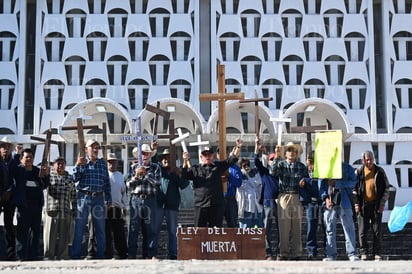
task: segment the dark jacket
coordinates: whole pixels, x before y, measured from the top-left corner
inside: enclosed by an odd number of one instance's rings
[[[318,181],[320,179],[310,178],[302,178],[305,182],[305,186],[304,187],[299,189],[300,200],[303,205],[306,205],[310,203],[315,204],[321,205],[322,203],[320,188]]]
[[[213,164],[209,165],[198,164],[193,166],[190,168],[182,168],[182,178],[194,181],[193,182],[194,192],[194,204],[196,207],[200,207],[223,206],[224,202],[224,197],[221,177],[229,167],[230,156],[228,160],[220,161],[215,161]]]
[[[181,199],[180,190],[185,188],[189,185],[189,181],[181,178],[174,172],[172,172],[168,169],[164,167],[161,167],[161,175],[162,173],[161,183],[156,193],[157,203],[157,207],[173,210],[178,210],[180,203]]]
[[[380,206],[385,204],[389,197],[389,187],[390,185],[387,177],[385,172],[383,168],[375,164],[375,189],[377,197],[375,207],[377,210]],[[365,187],[365,181],[364,166],[362,166],[357,169],[357,181],[356,185],[353,189],[353,194],[354,204],[358,204],[360,208],[363,208],[364,201]]]
[[[14,191],[13,200],[13,204],[20,206],[30,206],[29,202],[36,202],[37,205],[43,206],[44,200],[43,190],[48,187],[50,183],[50,179],[49,175],[43,178],[39,178],[39,173],[40,169],[34,165],[32,171],[27,171],[23,165],[19,165],[16,170],[16,173],[14,177],[16,181],[16,186]],[[26,183],[30,181],[35,182],[36,187],[28,187]]]
[[[255,166],[257,169],[262,181],[262,193],[260,203],[268,207],[274,208],[276,203],[275,199],[278,197],[279,193],[279,183],[278,179],[273,176],[269,174],[269,169],[264,166],[263,166],[262,162],[259,158],[259,154],[254,154],[254,162]]]
[[[12,193],[15,187],[14,180],[13,178],[14,174],[17,174],[16,170],[18,165],[20,164],[20,155],[18,154],[14,154],[9,158],[4,160],[0,158],[0,164],[1,176],[2,182],[0,188],[0,195],[1,197],[5,197],[5,192]],[[10,197],[10,194],[6,196]]]

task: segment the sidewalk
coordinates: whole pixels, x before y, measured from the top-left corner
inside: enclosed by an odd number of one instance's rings
[[[192,273],[260,273],[264,274],[273,273],[338,273],[342,274],[347,273],[412,273],[412,261],[360,261],[356,262],[342,261],[327,262],[317,261],[283,261],[247,260],[180,260],[176,261],[166,260],[70,260],[66,261],[47,261],[25,262],[0,262],[0,271],[4,273],[23,274],[51,273],[56,274],[60,273],[69,274],[117,274],[140,273],[165,273],[169,274]]]

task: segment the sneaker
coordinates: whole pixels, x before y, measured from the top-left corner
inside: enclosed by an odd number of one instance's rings
[[[354,255],[350,256],[349,255],[349,260],[353,262],[354,261],[359,261],[360,260],[358,256]]]
[[[383,258],[379,255],[375,255],[374,258],[375,261],[381,261],[382,259]]]
[[[322,261],[334,261],[337,259],[330,257],[325,257],[325,259],[324,257]]]
[[[361,260],[364,261],[368,260],[368,256],[366,254],[362,254],[361,256]]]

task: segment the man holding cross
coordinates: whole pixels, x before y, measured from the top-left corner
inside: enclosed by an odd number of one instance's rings
[[[240,147],[240,140],[236,140],[236,147],[229,156],[228,160],[214,161],[214,154],[213,149],[209,147],[205,147],[201,153],[201,163],[196,165],[192,166],[190,162],[190,156],[188,152],[184,152],[183,155],[182,178],[193,181],[194,193],[195,219],[195,227],[222,227],[224,210],[224,196],[222,182],[222,177],[229,167],[231,162],[233,162],[233,158],[238,156]]]
[[[299,190],[303,183],[303,179],[309,177],[308,172],[305,165],[297,159],[302,152],[301,146],[297,144],[289,143],[284,148],[286,159],[282,160],[281,157],[281,148],[278,144],[275,149],[276,157],[271,167],[271,174],[276,177],[279,177],[279,188],[280,192],[278,200],[279,239],[279,255],[278,259],[282,260],[288,258],[294,258],[296,259],[302,256],[301,223],[303,209],[299,199]],[[291,249],[289,253],[289,237],[291,244]]]
[[[143,223],[142,231],[146,231],[147,235],[147,239],[143,239],[143,243],[142,246],[147,246],[147,255],[143,254],[144,258],[152,259],[156,256],[155,243],[156,207],[156,189],[161,183],[161,169],[159,165],[151,161],[152,157],[157,153],[152,149],[149,144],[143,144],[141,147],[141,153],[142,155],[141,162],[136,163],[133,167],[133,175],[126,183],[131,195],[130,200],[130,221],[128,241],[128,257],[132,259],[136,258],[138,243],[138,233]]]
[[[97,157],[100,147],[100,143],[93,139],[89,139],[86,144],[86,157],[79,156],[73,170],[73,181],[78,183],[76,187],[77,191],[77,215],[75,225],[74,236],[72,246],[72,259],[80,259],[83,236],[88,220],[89,214],[91,214],[96,238],[97,246],[96,259],[104,259],[106,245],[105,238],[105,206],[111,207],[111,189],[107,165],[105,160]]]

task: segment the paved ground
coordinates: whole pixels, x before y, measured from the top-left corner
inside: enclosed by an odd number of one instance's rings
[[[69,261],[48,261],[26,262],[0,262],[0,272],[4,273],[23,274],[29,273],[32,274],[44,273],[57,274],[61,273],[68,274],[105,274],[154,273],[170,274],[191,273],[207,274],[214,273],[286,273],[338,273],[342,274],[349,273],[412,273],[412,261],[382,261],[378,262],[370,261],[361,261],[357,262],[341,261],[330,262],[314,261],[286,261],[238,260],[182,260],[176,261],[162,260],[73,260]]]

